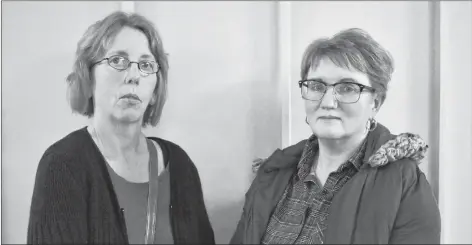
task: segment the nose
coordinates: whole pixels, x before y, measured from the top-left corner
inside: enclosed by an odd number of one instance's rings
[[[139,69],[137,64],[133,63],[131,63],[126,75],[125,79],[125,83],[130,84],[134,84],[138,85],[139,83],[140,77],[141,77]]]
[[[336,99],[334,91],[334,87],[328,87],[320,103],[320,107],[323,108],[328,109],[332,109],[337,108],[338,102]]]

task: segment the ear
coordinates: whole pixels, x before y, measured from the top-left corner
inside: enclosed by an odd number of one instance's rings
[[[371,109],[378,111],[382,105],[383,103],[383,99],[379,94],[375,93],[373,97],[373,108]]]
[[[376,94],[373,98],[372,108],[373,114],[372,116],[375,117],[379,110],[382,105],[382,98]]]
[[[373,109],[377,111],[380,109],[382,103],[381,102],[380,98],[378,97],[377,96],[374,100],[374,107]]]

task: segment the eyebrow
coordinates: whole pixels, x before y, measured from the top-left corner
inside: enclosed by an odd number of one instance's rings
[[[339,79],[334,83],[346,82],[350,82],[359,83],[356,79],[352,78],[345,77],[340,79]],[[308,78],[307,80],[319,81],[326,82],[326,79],[324,78],[319,77],[316,77],[312,78]]]
[[[120,50],[116,51],[110,52],[109,56],[118,55],[128,57],[129,57],[129,55],[126,51]],[[139,57],[142,59],[144,58],[145,59],[151,59],[154,57],[151,55],[147,54],[143,54]]]
[[[139,57],[141,58],[145,58],[149,59],[153,58],[151,55],[147,54],[143,54]]]

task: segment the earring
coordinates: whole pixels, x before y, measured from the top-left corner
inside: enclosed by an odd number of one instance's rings
[[[366,128],[366,130],[370,132],[375,130],[378,124],[374,117],[367,119]]]

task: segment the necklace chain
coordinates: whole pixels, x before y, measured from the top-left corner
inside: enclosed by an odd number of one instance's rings
[[[111,161],[110,157],[106,154],[103,142],[102,142],[101,138],[96,130],[96,129],[93,125],[93,134],[94,132],[96,139],[97,137],[98,144],[103,156],[104,156],[105,160],[110,163]],[[126,162],[127,166],[129,165],[127,160],[128,159],[124,158],[125,162]]]
[[[107,156],[105,150],[104,145],[101,138],[96,129],[93,125],[92,127],[93,129],[93,133],[97,139],[98,143],[98,147],[102,154],[105,159],[108,163],[113,162],[113,160],[111,160],[110,156]],[[129,171],[130,170],[131,166],[129,163],[129,161],[123,155],[123,158],[126,164],[126,167]]]

